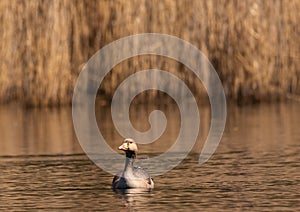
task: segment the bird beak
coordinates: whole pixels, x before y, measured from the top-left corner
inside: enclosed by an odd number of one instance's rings
[[[118,149],[120,150],[124,150],[124,151],[128,150],[128,144],[127,143],[123,143],[121,146],[120,145]]]

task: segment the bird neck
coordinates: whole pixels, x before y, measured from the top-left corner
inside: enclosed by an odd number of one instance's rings
[[[128,167],[133,167],[133,163],[134,163],[136,157],[136,153],[133,151],[126,151],[126,158],[125,169],[130,168]]]

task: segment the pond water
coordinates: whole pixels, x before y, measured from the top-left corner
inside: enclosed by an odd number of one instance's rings
[[[248,210],[255,211],[300,211],[300,104],[296,103],[270,105],[266,104],[241,107],[229,106],[226,128],[221,142],[217,150],[207,163],[202,165],[198,164],[199,153],[201,149],[209,128],[209,106],[200,106],[201,120],[201,131],[193,150],[176,168],[163,175],[154,177],[155,189],[149,192],[130,189],[123,192],[114,192],[111,188],[112,175],[103,171],[91,161],[87,157],[83,152],[76,138],[73,128],[70,108],[50,109],[24,109],[18,105],[0,106],[0,137],[1,141],[0,152],[0,210],[49,210],[53,211],[61,209],[72,210],[135,211],[195,210],[216,211]],[[168,119],[168,126],[165,134],[157,141],[150,145],[141,145],[138,157],[151,157],[163,152],[173,144],[178,132],[180,119],[176,107],[163,105],[160,109],[164,110]],[[115,149],[122,143],[122,138],[113,127],[109,114],[111,109],[104,107],[96,107],[99,127],[110,146]],[[147,116],[153,107],[133,106],[131,120],[137,128],[143,130],[148,128]]]

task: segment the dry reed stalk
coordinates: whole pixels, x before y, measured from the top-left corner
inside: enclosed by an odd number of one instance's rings
[[[240,102],[254,102],[263,100],[284,98],[289,94],[296,96],[300,94],[300,26],[300,2],[296,0],[287,1],[275,0],[268,1],[250,0],[241,1],[233,0],[184,1],[160,0],[77,1],[70,0],[52,1],[33,0],[29,1],[13,0],[15,1],[4,0],[0,2],[0,55],[1,59],[0,70],[0,102],[8,102],[14,100],[22,101],[27,105],[61,105],[70,103],[72,96],[72,91],[81,67],[95,52],[106,44],[124,36],[138,33],[151,32],[171,34],[186,40],[195,45],[206,54],[217,70],[223,83],[228,98]],[[129,74],[145,68],[156,68],[165,69],[175,74],[184,80],[197,94],[200,89],[200,97],[204,92],[201,84],[179,63],[159,57],[137,57],[119,64],[107,77],[101,87],[101,93],[105,93],[107,97],[111,97],[118,84]],[[152,99],[159,95],[157,91],[143,97]]]

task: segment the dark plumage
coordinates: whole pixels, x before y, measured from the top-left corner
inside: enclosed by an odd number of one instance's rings
[[[143,169],[140,167],[134,167],[133,163],[136,157],[136,152],[138,151],[137,144],[133,141],[135,140],[131,139],[127,138],[128,139],[125,139],[123,144],[119,147],[119,150],[123,150],[125,152],[126,156],[125,166],[123,171],[113,177],[112,186],[115,189],[139,188],[145,188],[150,189],[154,188],[154,183],[152,179],[148,173]]]

